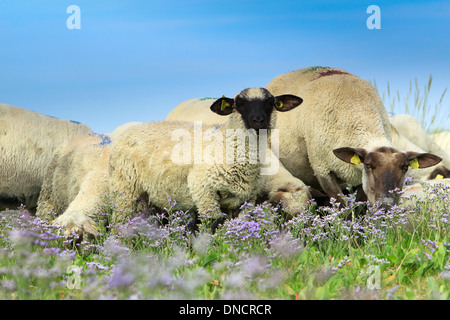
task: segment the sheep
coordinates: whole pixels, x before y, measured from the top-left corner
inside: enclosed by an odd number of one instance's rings
[[[76,137],[58,149],[47,168],[38,202],[36,214],[41,220],[52,220],[56,215],[56,219],[52,223],[65,228],[65,235],[75,233],[82,236],[84,231],[90,234],[97,234],[96,229],[98,219],[97,214],[102,208],[104,197],[109,193],[108,178],[109,147],[101,136],[92,134]]]
[[[450,171],[446,168],[450,168],[450,157],[447,152],[440,147],[435,141],[431,140],[431,138],[417,120],[412,116],[400,114],[389,114],[389,118],[392,131],[392,145],[401,150],[409,150],[423,153],[428,152],[439,156],[443,159],[442,162],[445,166],[434,166],[421,170],[412,170],[408,171],[408,175],[418,180],[428,180],[433,179],[437,176],[446,178],[450,177]],[[214,98],[199,98],[186,101],[178,105],[167,115],[166,120],[172,120],[195,121],[201,120],[203,123],[216,124],[224,122],[224,119],[217,114],[205,112]],[[276,197],[271,198],[271,202],[276,202],[280,195],[278,189],[287,189],[281,185],[276,186],[272,185],[267,186],[274,186],[266,191],[274,195],[276,192]],[[289,203],[289,198],[292,199],[292,195],[286,193],[283,198],[283,203]],[[305,184],[293,176],[291,177],[284,177],[293,180],[297,179],[296,186],[304,185]],[[297,201],[294,201],[298,203],[298,199],[293,198]],[[439,141],[443,141],[442,137]],[[272,182],[268,179],[268,183]]]
[[[264,88],[250,88],[242,91],[236,95],[234,99],[223,97],[214,101],[209,107],[212,111],[222,116],[229,116],[224,125],[201,125],[179,121],[161,121],[134,126],[121,135],[111,146],[110,165],[110,189],[118,192],[131,201],[124,203],[121,209],[124,214],[113,217],[113,223],[119,223],[127,218],[125,214],[134,208],[136,198],[147,196],[151,204],[161,208],[167,205],[169,196],[176,201],[175,210],[190,210],[195,221],[198,213],[209,213],[216,222],[220,220],[222,211],[232,216],[244,201],[254,201],[262,187],[261,170],[261,162],[259,158],[252,163],[250,154],[256,150],[255,145],[239,139],[233,140],[236,132],[244,133],[251,139],[255,138],[259,141],[264,138],[254,132],[259,129],[270,129],[274,127],[276,120],[275,110],[283,112],[293,109],[303,102],[301,98],[291,95],[274,96]],[[199,147],[196,138],[199,134],[211,143]],[[241,146],[246,150],[245,154],[234,159],[234,155]],[[206,157],[207,151],[215,156]],[[231,162],[227,156],[231,150]],[[235,142],[231,148],[228,142]],[[185,151],[181,157],[180,149]],[[194,137],[193,145],[190,138]],[[197,159],[203,155],[204,159]]]
[[[450,154],[450,131],[441,131],[443,132],[436,133],[431,135],[431,138],[443,149],[449,154]]]
[[[23,204],[33,213],[36,208],[39,195],[43,181],[46,168],[50,162],[56,149],[73,137],[90,133],[92,129],[85,125],[77,122],[59,119],[43,115],[33,111],[10,105],[0,104],[0,210],[16,207]]]
[[[293,175],[312,187],[323,190],[326,194],[343,202],[338,195],[346,185],[357,186],[361,184],[369,202],[373,204],[380,202],[383,207],[388,207],[397,202],[397,197],[390,191],[396,188],[401,189],[408,168],[424,168],[435,165],[442,159],[434,154],[400,151],[391,145],[391,128],[387,113],[375,88],[368,82],[344,70],[326,67],[309,67],[275,77],[265,88],[274,94],[292,94],[300,96],[304,99],[303,107],[294,110],[288,115],[279,114],[276,128],[280,130],[280,161]]]
[[[291,215],[295,215],[304,209],[308,202],[312,198],[308,187],[299,179],[293,176],[279,161],[276,155],[272,153],[268,157],[276,162],[278,169],[276,173],[264,176],[264,186],[259,198],[260,201],[268,200],[268,202],[274,205],[281,205],[283,211]],[[171,110],[165,119],[169,121],[182,121],[191,122],[200,121],[204,124],[212,125],[223,124],[227,118],[210,111],[209,107],[218,99],[214,98],[194,98],[181,103]]]
[[[438,174],[445,178],[450,177],[450,175],[447,176],[446,173],[450,167],[450,155],[430,137],[417,119],[412,116],[404,114],[388,114],[392,129],[392,141],[393,145],[402,150],[410,150],[420,152],[426,152],[434,154],[442,158],[441,164],[437,167],[432,167],[418,171],[413,171],[411,175],[416,179],[421,180],[434,179]]]
[[[411,177],[415,180],[422,180],[422,181],[435,179],[446,178],[450,177],[450,172],[445,165],[440,165],[433,166],[420,170],[410,170],[407,172],[407,176]],[[419,147],[404,136],[398,132],[395,126],[391,124],[392,130],[392,145],[401,150],[409,150],[421,153],[428,152],[430,150],[424,150]],[[447,154],[444,152],[440,152],[439,156],[443,157],[443,162],[445,161],[447,164],[449,158],[445,156]]]
[[[46,171],[41,192],[39,197],[36,215],[43,220],[51,220],[56,216],[52,223],[64,228],[65,235],[77,234],[82,239],[86,236],[98,235],[97,227],[99,218],[97,213],[102,212],[105,196],[110,194],[109,189],[108,169],[109,163],[110,144],[128,129],[142,123],[136,122],[129,122],[118,127],[110,134],[93,133],[76,137],[70,140],[56,151]]]
[[[208,98],[199,98],[191,99],[181,103],[169,112],[165,119],[171,121],[188,121],[192,122],[197,121],[201,121],[206,124],[221,124],[226,122],[227,118],[215,113],[210,111],[210,107],[218,98]]]
[[[389,120],[392,126],[394,126],[399,133],[413,143],[423,150],[438,155],[442,157],[449,157],[449,154],[432,139],[420,123],[416,118],[410,115],[404,114],[390,114]],[[450,161],[450,160],[442,160],[446,165],[450,165],[444,162]]]
[[[352,140],[358,141],[358,132],[364,133],[366,127],[371,128],[370,120],[366,119],[353,125],[353,115],[358,113],[357,108],[345,110],[346,105],[351,105],[353,96],[355,101],[361,103],[373,114],[379,126],[374,128],[373,133],[366,134],[366,143],[373,142],[370,135],[374,138],[379,138],[378,144],[387,146],[391,145],[391,128],[387,118],[387,114],[375,89],[363,80],[343,70],[324,67],[310,67],[279,76],[272,81],[266,88],[279,93],[298,93],[305,89],[313,97],[308,100],[309,109],[304,111],[299,109],[289,116],[280,115],[276,126],[280,131],[281,168],[287,168],[293,179],[300,181],[299,185],[306,184],[316,189],[323,189],[322,184],[318,181],[330,171],[326,163],[332,163],[335,168],[343,167],[344,171],[343,184],[339,187],[343,188],[345,184],[355,185],[362,182],[362,166],[357,166],[353,169],[344,166],[330,153],[331,149],[322,148],[322,153],[329,156],[321,159],[320,153],[311,152],[317,159],[314,171],[309,160],[305,136],[310,136],[309,146],[312,151],[312,139],[316,145],[322,145],[322,138],[327,144],[322,146],[334,147],[331,135],[327,139],[325,135],[315,135],[316,128],[312,127],[318,122],[310,120],[320,116],[314,116],[314,103],[321,105],[321,94],[325,94],[328,99],[334,99],[335,104],[341,104],[344,111],[343,122],[348,124],[330,130],[338,130],[346,137],[342,140],[352,145]],[[209,123],[219,123],[220,119],[215,114],[203,112],[209,99],[192,99],[181,104],[169,113],[166,120],[182,120],[193,121],[198,118]],[[326,127],[328,122],[332,124],[333,118],[325,114],[323,118],[318,120],[322,123],[317,127]],[[337,183],[330,182],[334,192],[326,192],[336,198],[338,190]],[[275,184],[271,188],[268,184],[268,190],[274,194],[279,190],[284,190],[281,186],[274,188]],[[373,202],[381,199],[384,192],[375,197],[373,193],[369,196]],[[297,122],[307,122],[308,132],[301,130],[302,124],[297,125]],[[404,178],[400,177],[397,182],[399,187]],[[316,178],[315,169],[319,171],[320,178]],[[326,108],[322,102],[322,112],[326,113]],[[311,118],[301,118],[305,112]],[[386,197],[386,202],[392,202],[392,197]],[[439,158],[435,156],[434,161],[438,162]],[[425,168],[425,162],[419,166]],[[409,144],[417,149],[415,145]],[[355,83],[355,88],[351,87]]]
[[[112,133],[108,134],[112,141],[116,140],[120,135],[130,128],[136,125],[142,124],[142,122],[139,122],[135,121],[133,122],[129,122],[121,125],[115,129]]]

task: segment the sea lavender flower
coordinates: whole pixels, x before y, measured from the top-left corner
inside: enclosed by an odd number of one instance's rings
[[[302,251],[304,247],[299,239],[295,239],[290,232],[286,232],[281,234],[277,234],[269,243],[271,251],[273,251],[277,256],[282,257],[288,259],[296,258]]]
[[[110,236],[104,243],[103,245],[104,249],[104,253],[105,253],[107,258],[111,259],[121,259],[128,255],[130,251],[130,249],[121,245],[121,244],[117,237],[113,236]]]
[[[112,271],[112,277],[108,285],[112,288],[125,288],[130,287],[133,283],[135,281],[136,277],[131,271],[127,269],[122,265],[119,265],[121,266],[115,267]]]

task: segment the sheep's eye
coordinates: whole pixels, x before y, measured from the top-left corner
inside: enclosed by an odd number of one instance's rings
[[[403,171],[407,171],[409,168],[409,164],[405,164],[403,167]]]
[[[281,101],[276,101],[275,104],[275,108],[279,109],[283,107],[283,102]]]
[[[370,164],[366,163],[364,164],[365,168],[369,170],[370,169],[374,169],[374,167]]]

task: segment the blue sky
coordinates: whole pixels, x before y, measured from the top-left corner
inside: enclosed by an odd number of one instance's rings
[[[433,74],[430,102],[434,106],[446,87],[450,87],[450,3],[446,1],[313,1],[193,0],[189,1],[61,0],[1,0],[0,5],[0,102],[27,108],[47,115],[84,122],[98,132],[107,133],[125,122],[162,120],[174,106],[188,99],[205,96],[232,96],[243,88],[264,86],[276,75],[312,65],[339,67],[368,80],[375,80],[380,89],[385,89],[388,80],[392,91],[400,90],[401,99],[408,92],[410,80],[417,78],[422,87]],[[381,10],[381,30],[369,30],[366,25],[368,5],[377,4]],[[81,29],[68,30],[66,20],[71,16],[66,11],[71,4],[80,6]],[[442,127],[449,129],[450,91],[444,98],[440,115]]]

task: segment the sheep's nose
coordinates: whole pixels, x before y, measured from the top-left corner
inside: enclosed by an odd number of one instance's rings
[[[254,128],[258,128],[259,129],[263,127],[264,122],[264,118],[262,117],[257,117],[252,120],[253,126]]]

